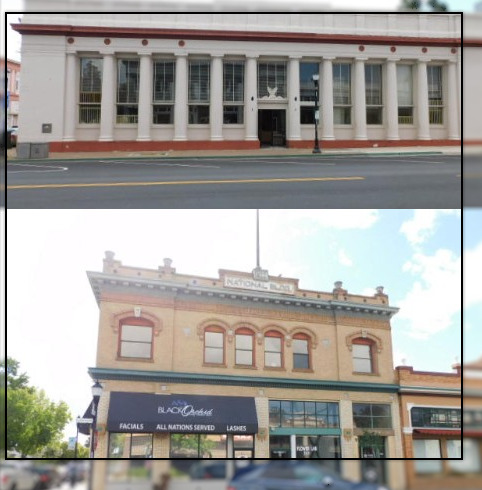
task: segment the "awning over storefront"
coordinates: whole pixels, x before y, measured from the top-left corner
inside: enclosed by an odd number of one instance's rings
[[[90,432],[92,423],[90,422],[82,422],[77,424],[78,430],[81,434],[88,435],[90,435]],[[91,419],[92,421],[93,417],[93,402],[92,400],[81,419],[83,421]]]
[[[244,397],[233,397],[186,395],[162,395],[139,393],[111,392],[107,426],[107,430],[111,432],[135,432],[139,433],[164,432],[184,433],[255,434],[258,430],[258,425],[254,398]]]
[[[419,434],[427,435],[444,436],[461,436],[461,430],[453,430],[433,429],[414,429],[414,433]]]

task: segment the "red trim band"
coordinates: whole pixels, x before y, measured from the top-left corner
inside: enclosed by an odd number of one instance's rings
[[[315,43],[356,44],[362,43],[371,45],[398,44],[398,45],[452,47],[461,46],[461,38],[448,39],[444,38],[397,36],[328,34],[277,32],[236,31],[218,30],[176,29],[103,27],[90,26],[54,25],[16,23],[10,25],[13,29],[23,35],[43,35],[60,36],[132,38],[212,40],[229,41],[280,42]]]
[[[414,433],[426,435],[431,435],[450,436],[461,436],[461,430],[452,430],[432,429],[414,429]]]
[[[50,152],[78,152],[143,151],[208,150],[245,150],[260,149],[260,144],[258,140],[251,141],[237,140],[213,141],[201,141],[192,140],[188,141],[114,141],[110,142],[90,141],[82,141],[64,142],[60,141],[50,142]],[[369,140],[365,141],[351,140],[335,140],[333,141],[322,141],[320,146],[324,149],[357,148],[392,147],[435,146],[461,146],[460,140],[432,140],[428,141],[412,140],[387,141],[381,140]],[[302,140],[300,141],[287,141],[287,148],[313,148],[314,140]]]

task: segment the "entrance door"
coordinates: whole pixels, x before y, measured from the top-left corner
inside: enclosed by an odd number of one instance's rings
[[[258,135],[261,145],[268,146],[284,146],[286,143],[286,111],[284,110],[262,109],[258,111]]]

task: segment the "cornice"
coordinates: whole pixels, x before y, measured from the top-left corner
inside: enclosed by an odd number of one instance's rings
[[[34,35],[92,37],[102,38],[106,37],[131,38],[204,40],[233,41],[314,43],[346,44],[385,45],[393,44],[415,46],[453,47],[461,46],[461,38],[371,35],[361,34],[326,34],[298,32],[243,31],[227,30],[154,28],[117,27],[97,26],[85,26],[42,24],[15,23],[11,25],[14,30],[23,35]]]
[[[319,380],[294,379],[290,378],[276,378],[206,374],[158,371],[131,370],[90,367],[88,371],[93,380],[113,380],[150,382],[214,385],[237,386],[249,386],[271,388],[307,389],[318,390],[333,390],[363,392],[397,393],[399,386],[394,384]]]
[[[242,290],[187,284],[161,279],[150,279],[135,277],[127,277],[94,272],[87,273],[93,291],[99,305],[100,304],[102,289],[106,287],[121,287],[134,289],[174,293],[179,296],[185,296],[224,299],[239,301],[247,305],[266,304],[277,307],[288,306],[308,309],[314,313],[317,310],[327,312],[348,312],[356,314],[369,314],[388,319],[398,312],[398,308],[394,307],[370,304],[366,303],[362,304],[348,301],[331,300],[311,298],[302,298],[295,296],[290,296],[274,293],[255,292],[248,290]]]

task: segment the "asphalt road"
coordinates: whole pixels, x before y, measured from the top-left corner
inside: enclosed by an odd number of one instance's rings
[[[461,157],[457,155],[427,154],[389,156],[369,155],[304,156],[274,157],[199,158],[61,161],[20,161],[7,162],[7,208],[246,208],[460,208],[462,203],[461,192]]]

